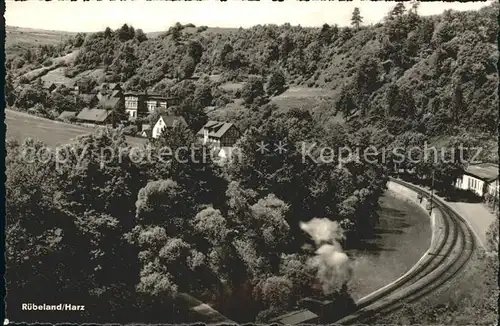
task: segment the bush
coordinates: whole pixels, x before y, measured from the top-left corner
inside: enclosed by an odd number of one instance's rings
[[[125,135],[134,136],[138,133],[138,129],[136,125],[130,125],[123,128],[123,134]]]
[[[257,77],[253,77],[248,80],[248,81],[243,87],[241,91],[241,96],[245,103],[246,104],[251,104],[258,98],[264,95],[264,91],[262,79]]]
[[[267,86],[267,93],[269,96],[273,96],[278,95],[284,92],[285,90],[286,79],[282,71],[280,70],[275,70],[271,75],[268,81]]]
[[[44,61],[43,64],[44,67],[49,67],[53,65],[53,61],[50,59],[48,59]]]

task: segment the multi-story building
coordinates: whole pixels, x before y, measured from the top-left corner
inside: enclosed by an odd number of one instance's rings
[[[124,96],[125,106],[125,110],[129,118],[136,118],[142,116],[147,115],[147,110],[145,104],[145,94],[134,92],[127,92],[123,94]]]
[[[153,113],[156,108],[163,108],[165,109],[171,106],[179,104],[178,103],[178,102],[175,98],[171,97],[166,97],[159,94],[150,93],[146,93],[146,105],[149,113]]]
[[[170,97],[166,97],[156,94],[145,93],[135,92],[124,92],[125,102],[125,109],[130,119],[131,118],[135,118],[147,115],[153,112],[158,108],[162,108],[165,109],[169,107],[178,103],[177,99]]]

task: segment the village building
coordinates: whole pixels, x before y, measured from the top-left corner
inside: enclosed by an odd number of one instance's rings
[[[238,129],[233,123],[213,121],[209,121],[198,131],[197,136],[201,143],[205,145],[209,144],[218,152],[217,155],[221,158],[230,158],[235,149],[234,145],[241,136],[241,133]]]
[[[121,98],[119,97],[105,97],[104,99],[103,97],[99,104],[105,109],[108,110],[114,110],[118,113],[123,107],[123,102]]]
[[[147,110],[145,104],[145,94],[141,93],[133,92],[126,92],[122,95],[124,95],[124,100],[125,110],[129,119],[134,118],[140,117],[146,115],[147,115]]]
[[[93,125],[106,125],[112,123],[112,112],[108,110],[100,109],[92,108],[94,109],[85,108],[76,116],[76,120],[84,124]]]
[[[481,163],[479,164],[469,165],[465,170],[463,175],[455,181],[455,186],[459,189],[473,191],[478,197],[484,197],[488,193],[492,195],[498,194],[499,186],[498,180],[499,174],[499,167],[497,164],[489,163]]]
[[[154,138],[158,138],[164,130],[173,128],[178,125],[182,125],[186,127],[187,127],[187,124],[184,118],[180,116],[166,115],[160,115],[152,130],[151,137]]]
[[[166,97],[159,94],[150,93],[146,92],[127,92],[124,93],[125,101],[125,110],[130,118],[135,118],[145,116],[149,114],[154,112],[157,108],[161,108],[166,109],[171,106],[178,104],[178,100],[173,97]]]
[[[146,96],[146,104],[148,112],[148,113],[152,113],[157,108],[161,108],[165,109],[169,107],[170,106],[177,104],[177,103],[176,99],[171,97],[167,97],[157,94],[153,94],[147,93]]]

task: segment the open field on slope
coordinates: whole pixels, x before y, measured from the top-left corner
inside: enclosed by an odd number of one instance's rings
[[[80,135],[88,134],[92,132],[93,128],[76,125],[50,120],[20,112],[8,110],[5,111],[6,117],[5,121],[7,130],[6,137],[15,139],[20,142],[24,141],[28,137],[44,142],[47,145],[52,147],[66,143],[70,140]],[[147,142],[146,139],[127,137],[128,143],[134,146],[138,146]]]
[[[337,92],[320,88],[294,87],[290,87],[288,90],[278,96],[272,98],[271,102],[275,104],[282,109],[303,108],[313,110],[321,104],[327,102],[333,106],[334,102]]]
[[[6,38],[5,42],[6,47],[19,44],[34,45],[56,44],[68,38],[77,34],[77,33],[62,31],[45,30],[41,29],[26,28],[22,27],[6,26]]]

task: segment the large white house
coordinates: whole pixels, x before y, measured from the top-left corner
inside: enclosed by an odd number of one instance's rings
[[[164,115],[160,115],[160,116],[153,128],[152,132],[151,134],[152,138],[158,138],[163,131],[169,128],[173,128],[178,124],[182,125],[187,126],[187,124],[184,118],[180,116]]]
[[[499,174],[499,168],[498,164],[486,163],[469,165],[462,176],[455,181],[455,186],[460,189],[473,191],[477,196],[483,197],[488,193],[492,195],[498,194],[499,188],[499,184],[498,180]]]

